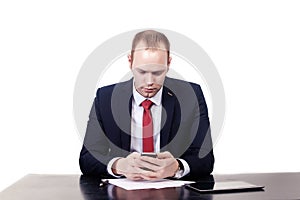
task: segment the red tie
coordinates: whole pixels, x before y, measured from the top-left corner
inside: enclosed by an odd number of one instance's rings
[[[151,107],[153,103],[149,100],[146,100],[141,103],[144,109],[143,116],[143,152],[154,152],[153,132],[153,125],[150,108]]]

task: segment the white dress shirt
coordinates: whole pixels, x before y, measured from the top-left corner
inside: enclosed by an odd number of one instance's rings
[[[153,132],[154,148],[154,152],[159,154],[160,150],[160,138],[161,118],[162,106],[161,102],[162,94],[162,88],[158,91],[156,95],[150,98],[146,98],[141,95],[133,88],[132,112],[131,125],[131,143],[130,147],[132,152],[142,152],[143,150],[143,115],[144,109],[141,105],[142,102],[147,99],[153,102],[153,103],[150,109],[153,123]]]
[[[144,109],[141,105],[142,102],[147,99],[152,100],[153,104],[150,109],[153,122],[153,132],[154,148],[154,152],[159,153],[160,151],[160,139],[161,121],[162,103],[161,98],[162,100],[162,95],[163,87],[158,91],[156,95],[150,98],[146,98],[139,94],[136,90],[133,83],[133,97],[132,104],[131,127],[131,143],[130,148],[131,152],[139,152],[139,153],[143,152],[143,132],[142,134],[143,128],[143,115]],[[180,178],[184,176],[190,172],[190,168],[186,161],[182,159],[178,159],[183,164],[184,168],[180,175],[176,174],[176,178]],[[119,157],[114,158],[108,163],[107,168],[108,173],[116,177],[120,177],[115,175],[112,171],[112,165]]]

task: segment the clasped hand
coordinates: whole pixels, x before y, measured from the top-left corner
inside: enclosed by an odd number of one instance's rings
[[[167,152],[158,153],[156,158],[145,156],[141,156],[139,153],[135,152],[132,153],[125,158],[121,158],[114,162],[112,169],[115,174],[123,175],[127,177],[128,179],[133,180],[155,180],[174,176],[178,168],[178,163],[171,153],[166,151]]]

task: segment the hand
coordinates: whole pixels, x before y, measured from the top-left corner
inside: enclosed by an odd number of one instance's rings
[[[142,156],[141,155],[139,159],[136,159],[135,164],[140,168],[146,168],[150,171],[146,170],[140,171],[140,172],[139,176],[144,179],[149,180],[155,180],[174,176],[176,172],[178,169],[179,165],[177,161],[173,156],[171,153],[166,151],[167,152],[159,153],[157,154],[157,158],[153,158],[148,156]]]
[[[141,169],[137,163],[137,161],[139,161],[141,156],[139,153],[135,152],[134,152],[130,154],[125,158],[121,158],[114,162],[112,166],[112,170],[114,174],[123,175],[129,179],[132,180],[139,180],[143,179],[140,175],[140,174],[145,172],[145,170]]]

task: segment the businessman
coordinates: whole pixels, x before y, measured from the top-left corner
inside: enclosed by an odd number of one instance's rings
[[[170,78],[166,76],[171,63],[169,39],[162,33],[152,30],[146,30],[136,34],[132,42],[132,49],[128,57],[129,65],[133,76],[130,80],[98,89],[90,113],[85,137],[79,160],[81,170],[83,174],[105,177],[126,177],[132,180],[155,180],[163,178],[192,179],[209,174],[213,171],[214,160],[207,107],[203,93],[199,85],[180,80]],[[144,152],[149,153],[156,153],[154,157],[140,154]]]

